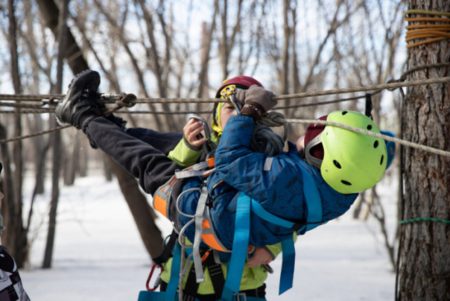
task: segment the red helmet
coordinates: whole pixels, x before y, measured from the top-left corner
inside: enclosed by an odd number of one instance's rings
[[[262,87],[263,87],[263,85],[253,77],[242,75],[238,75],[240,76],[233,77],[228,79],[224,81],[221,87],[217,90],[216,94],[216,98],[220,98],[220,91],[224,88],[229,85],[236,85],[238,89],[239,88],[244,89],[248,89],[250,86],[255,85]]]
[[[263,87],[261,83],[252,77],[243,75],[238,76],[234,77],[228,79],[223,82],[221,87],[217,90],[216,94],[216,98],[221,98],[221,92],[226,88],[234,84],[233,90],[235,88],[244,89],[248,89],[251,85],[256,85],[260,87]],[[212,125],[213,131],[217,134],[219,130],[217,113],[218,103],[215,103],[212,115],[212,120],[213,118]],[[224,91],[226,94],[235,92],[230,90],[228,91]]]
[[[304,148],[305,157],[306,161],[316,167],[320,168],[324,155],[324,150],[320,138],[320,134],[324,129],[326,125],[320,124],[310,124],[307,128],[305,135],[304,142]],[[319,118],[319,120],[327,120],[327,115],[326,115]]]

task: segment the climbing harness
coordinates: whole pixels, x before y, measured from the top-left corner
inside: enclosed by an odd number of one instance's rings
[[[237,203],[234,235],[231,256],[228,266],[228,271],[223,290],[222,300],[234,300],[239,296],[240,284],[242,272],[249,249],[250,221],[251,213],[266,221],[284,228],[291,229],[301,234],[314,228],[323,223],[321,200],[318,190],[310,174],[305,171],[306,167],[302,168],[299,167],[299,172],[302,176],[304,184],[304,195],[306,199],[307,209],[308,214],[306,222],[300,223],[289,221],[274,215],[262,207],[260,203],[241,192],[237,198]],[[220,242],[218,238],[215,234],[211,219],[208,215],[208,211],[204,206],[205,202],[199,199],[199,203],[196,213],[194,217],[196,228],[194,243],[194,250],[196,246],[195,242],[201,240],[212,249],[222,252],[230,252]],[[292,287],[295,262],[295,253],[293,237],[289,236],[280,239],[282,250],[282,268],[279,287],[279,295]],[[197,282],[200,280],[198,270],[201,270],[200,276],[203,277],[203,267],[199,251],[193,251],[194,268]],[[200,198],[207,196],[207,192],[202,187],[202,193]],[[196,257],[200,258],[200,263],[196,264]],[[266,166],[270,170],[270,162]]]

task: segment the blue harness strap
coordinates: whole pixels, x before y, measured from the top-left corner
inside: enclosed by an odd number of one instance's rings
[[[181,249],[178,243],[174,246],[173,254],[173,258],[171,270],[171,275],[170,280],[168,284],[166,292],[141,291],[138,297],[138,301],[177,301],[178,299],[177,291],[180,274]]]
[[[282,266],[280,278],[279,289],[279,295],[292,288],[293,284],[293,279],[295,263],[295,250],[293,237],[286,239],[281,242],[282,246]]]
[[[223,301],[234,301],[240,290],[241,276],[247,255],[248,249],[250,230],[250,210],[262,219],[273,224],[286,228],[294,229],[295,223],[276,216],[264,209],[262,205],[242,192],[238,194],[237,203],[235,225],[235,231],[233,241],[232,253],[221,299]],[[320,195],[313,178],[304,168],[298,168],[301,172],[303,180],[304,195],[307,207],[307,223],[300,229],[300,233],[308,231],[322,224],[322,207]],[[181,251],[178,243],[174,250],[174,257],[172,265],[171,276],[166,292],[152,292],[144,291],[140,292],[138,301],[158,301],[162,300],[177,301],[177,290],[179,279]],[[281,240],[283,258],[279,289],[279,294],[283,293],[292,287],[295,262],[295,253],[294,242],[292,237]],[[246,300],[264,300],[264,299],[252,297],[247,297]]]
[[[262,219],[276,225],[280,226],[284,228],[294,228],[295,224],[295,223],[292,222],[279,217],[271,213],[264,209],[262,205],[258,202],[252,198],[251,205],[252,212]]]
[[[251,198],[243,193],[239,193],[237,199],[237,203],[235,223],[235,230],[232,249],[233,250],[228,267],[226,280],[224,286],[221,300],[226,301],[232,301],[235,295],[239,292],[240,288],[241,277],[246,258],[247,258],[249,238],[250,228],[250,214]]]
[[[314,180],[310,174],[306,170],[302,168],[301,170],[303,179],[304,195],[306,201],[308,213],[307,211],[307,220],[306,231],[309,231],[323,223],[322,221],[323,215],[321,198],[318,190]]]
[[[323,215],[320,195],[314,180],[310,174],[304,168],[299,168],[301,171],[303,180],[304,194],[307,206],[307,223],[301,229],[300,233],[308,231],[318,226],[322,223],[322,215]],[[292,287],[293,283],[293,279],[295,262],[295,253],[294,242],[292,238],[288,238],[280,242],[282,243],[282,267],[279,286],[279,294],[283,293]],[[251,206],[252,212],[262,219],[273,224],[286,228],[294,229],[295,223],[276,216],[264,209],[260,203],[252,199]]]
[[[279,287],[279,294],[283,293],[292,287],[293,283],[293,279],[295,262],[295,253],[294,242],[292,237],[284,239],[285,240],[281,241],[282,251],[282,268],[280,276]],[[263,208],[263,206],[255,200],[252,199],[251,208],[253,213],[262,219],[273,224],[289,229],[293,229],[295,225],[293,222],[286,220],[274,215]]]

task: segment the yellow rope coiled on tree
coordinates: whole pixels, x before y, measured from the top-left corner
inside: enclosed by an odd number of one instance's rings
[[[405,15],[426,15],[424,16],[407,17],[404,19],[410,23],[406,28],[407,29],[406,36],[407,48],[411,48],[419,46],[442,41],[446,40],[450,40],[450,12],[444,12],[420,10],[408,10]]]

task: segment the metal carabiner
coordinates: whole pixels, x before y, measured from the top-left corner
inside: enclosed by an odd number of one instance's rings
[[[149,275],[146,282],[146,287],[148,291],[154,291],[159,287],[161,278],[160,280],[161,271],[160,273],[158,276],[158,277],[154,283],[153,287],[150,287],[150,282],[153,276],[156,267],[159,267],[162,272],[162,266],[158,264],[153,263],[151,267]]]
[[[233,95],[230,95],[229,99],[232,104],[234,107],[237,113],[240,114],[240,112],[242,108],[242,104],[236,97],[235,93],[231,94]]]

